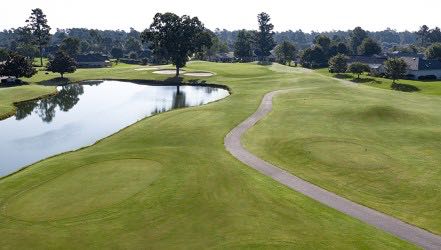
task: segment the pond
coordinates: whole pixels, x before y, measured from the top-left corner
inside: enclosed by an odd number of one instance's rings
[[[204,86],[171,86],[142,85],[128,82],[112,81],[88,81],[80,84],[73,84],[57,87],[58,91],[57,95],[37,101],[31,101],[18,104],[16,116],[0,121],[0,176],[4,176],[14,172],[25,166],[54,155],[90,145],[146,117],[173,109],[201,105],[224,98],[230,94],[226,89]]]

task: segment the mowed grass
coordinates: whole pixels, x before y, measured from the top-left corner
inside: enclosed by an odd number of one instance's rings
[[[203,106],[176,110],[145,119],[114,135],[99,142],[93,146],[47,159],[13,175],[0,180],[0,247],[7,249],[54,249],[67,248],[76,249],[105,248],[144,249],[273,248],[326,249],[413,249],[412,245],[322,205],[287,188],[243,165],[226,152],[223,145],[224,136],[235,126],[254,112],[264,94],[272,90],[312,85],[319,86],[328,82],[315,82],[316,77],[302,71],[289,69],[277,65],[192,63],[187,70],[204,70],[216,72],[216,77],[208,78],[210,83],[223,83],[231,87],[233,94],[224,100]],[[146,71],[135,71],[133,67],[124,66],[111,69],[82,70],[68,77],[75,80],[104,78],[129,79],[152,79],[161,77]],[[50,79],[51,75],[38,75],[32,81],[44,81]]]
[[[425,81],[399,79],[401,80],[397,80],[397,83],[403,85],[402,87],[406,89],[410,89],[414,93],[419,93],[433,95],[441,95],[441,80]],[[392,79],[390,79],[365,75],[361,75],[359,80],[356,74],[347,73],[340,76],[347,80],[372,87],[391,90]],[[315,70],[313,70],[321,74],[332,77],[336,77],[336,75],[329,72],[328,68],[324,68]]]
[[[332,79],[327,77],[318,77],[314,82],[321,83],[319,88],[288,93],[275,98],[272,113],[248,132],[244,139],[245,146],[256,154],[302,178],[359,203],[363,204],[439,234],[441,233],[441,97],[435,96],[384,90]]]
[[[54,94],[56,91],[54,87],[49,87],[41,86],[34,84],[26,85],[12,87],[0,87],[0,119],[3,119],[14,114],[16,110],[14,104],[17,102],[24,101],[41,97],[47,95]]]

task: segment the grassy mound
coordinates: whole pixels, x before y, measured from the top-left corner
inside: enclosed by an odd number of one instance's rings
[[[377,89],[359,85],[332,85],[330,80],[329,85],[324,85],[319,89],[285,94],[275,98],[273,112],[264,120],[251,129],[244,139],[245,145],[252,151],[264,159],[324,188],[357,202],[392,215],[408,222],[441,234],[441,156],[440,152],[441,144],[441,114],[439,110],[441,106],[441,99],[437,96],[413,94]]]

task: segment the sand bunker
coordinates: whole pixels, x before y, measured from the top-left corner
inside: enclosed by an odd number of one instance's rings
[[[143,68],[138,68],[134,70],[136,71],[148,71],[155,70],[159,70],[159,67],[141,67]]]
[[[176,74],[176,70],[159,70],[152,72],[156,74],[169,75],[174,75]],[[185,71],[183,70],[181,70],[180,73],[185,73]]]
[[[186,73],[183,75],[187,76],[202,77],[209,77],[214,75],[213,73],[207,72],[193,72],[191,73]]]

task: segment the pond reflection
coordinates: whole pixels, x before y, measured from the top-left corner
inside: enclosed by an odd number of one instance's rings
[[[58,94],[54,96],[41,100],[37,101],[32,101],[21,103],[17,105],[17,112],[15,117],[17,120],[21,120],[32,114],[34,112],[45,122],[50,123],[56,115],[56,111],[57,109],[61,111],[66,112],[73,108],[77,104],[79,100],[79,96],[84,93],[84,89],[83,85],[77,84],[71,84],[73,85],[68,85],[58,88]]]
[[[0,122],[0,176],[6,175],[24,166],[53,155],[83,147],[92,144],[98,140],[108,136],[145,117],[178,108],[201,105],[224,98],[229,94],[227,90],[217,88],[201,86],[159,86],[141,85],[127,82],[109,81],[89,81],[82,84],[74,84],[58,87],[58,94],[42,100],[25,102],[18,105],[16,115]]]

